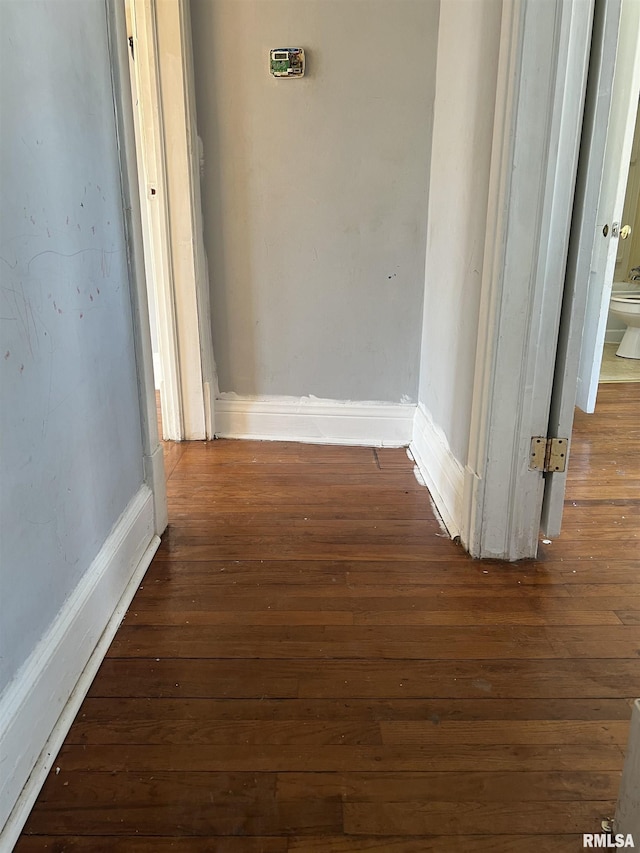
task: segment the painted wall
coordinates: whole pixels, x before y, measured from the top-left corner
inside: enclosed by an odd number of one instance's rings
[[[142,448],[117,151],[104,0],[25,2],[0,2],[0,98],[2,105],[0,144],[0,338],[1,342],[0,475],[1,558],[0,563],[0,692],[12,679],[78,583],[142,481]]]
[[[419,399],[443,434],[453,454],[462,464],[466,464],[469,437],[486,220],[501,14],[501,0],[448,0],[441,5],[438,47],[438,60],[429,199]]]
[[[213,338],[221,391],[248,395],[314,395],[322,398],[394,401],[417,397],[430,148],[439,2],[435,0],[191,0],[198,123],[204,146],[203,198],[205,235],[212,289]],[[309,71],[303,80],[276,80],[268,72],[269,49],[290,45],[305,47]]]

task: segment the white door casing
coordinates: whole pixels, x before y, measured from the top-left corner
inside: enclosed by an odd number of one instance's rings
[[[536,555],[544,483],[541,473],[529,470],[530,436],[546,434],[548,419],[587,76],[594,3],[580,0],[546,3],[519,0],[504,4],[488,213],[469,456],[465,474],[465,524],[461,539],[473,556],[515,560]]]
[[[138,187],[139,179],[137,167],[136,142],[134,123],[134,108],[131,94],[126,21],[124,0],[107,0],[106,5],[114,96],[114,107],[120,159],[122,193],[124,208],[132,300],[132,312],[140,408],[144,475],[153,496],[155,534],[162,535],[168,523],[168,512],[163,452],[158,433],[152,348],[147,297],[147,279],[142,228],[142,217]]]
[[[190,27],[187,4],[180,0],[126,0],[133,42],[133,68],[138,115],[138,146],[141,169],[141,200],[146,209],[143,219],[146,252],[151,286],[155,288],[162,373],[161,392],[164,438],[174,440],[212,438],[214,434],[213,405],[215,379],[209,311],[209,292],[203,244]]]
[[[185,439],[214,438],[213,403],[217,389],[213,357],[209,285],[204,247],[200,189],[200,158],[197,133],[189,3],[185,0],[155,0],[158,58],[164,135],[171,249],[173,266],[173,280]]]
[[[573,425],[579,365],[589,285],[594,273],[592,266],[594,243],[606,245],[602,231],[597,229],[600,192],[603,177],[620,20],[621,0],[609,0],[608,4],[597,3],[595,9],[589,76],[573,217],[551,405],[547,435],[555,437],[571,437]],[[560,533],[564,503],[567,471],[546,476],[541,525],[541,531],[552,539]]]
[[[594,411],[606,329],[608,312],[619,241],[613,233],[613,222],[621,224],[640,88],[640,2],[636,0],[622,0],[618,45],[615,60],[615,72],[603,172],[597,209],[598,213],[591,255],[591,265],[577,384],[576,405],[589,414]],[[608,226],[607,237],[603,233],[604,226]]]
[[[165,160],[159,73],[157,66],[157,42],[154,0],[126,0],[127,17],[131,27],[132,48],[135,108],[137,112],[136,130],[139,134],[136,143],[140,173],[140,191],[144,244],[148,286],[154,290],[161,366],[160,395],[162,408],[163,438],[171,440],[182,440],[185,436],[182,412],[182,395],[173,286],[172,259],[170,249]]]

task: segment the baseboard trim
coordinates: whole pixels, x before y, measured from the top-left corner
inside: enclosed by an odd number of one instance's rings
[[[154,531],[153,495],[144,484],[129,504],[95,559],[43,638],[0,700],[0,750],[3,768],[0,795],[0,851],[4,853],[12,850],[63,741],[102,661],[136,590],[160,542]]]
[[[623,337],[625,329],[613,329],[611,330],[607,329],[605,336],[605,343],[612,343],[619,344]]]
[[[143,456],[145,481],[153,493],[154,509],[155,532],[158,536],[162,535],[168,524],[168,510],[166,484],[166,475],[164,465],[164,453],[162,445],[158,444],[152,454]]]
[[[411,440],[415,404],[356,403],[310,398],[279,398],[267,399],[243,398],[235,396],[215,400],[216,436],[223,438],[293,441],[309,443],[399,447],[408,445]]]
[[[455,538],[461,535],[463,515],[464,477],[464,468],[453,454],[443,433],[434,423],[424,406],[419,404],[415,413],[413,435],[410,450],[434,502],[451,537]]]

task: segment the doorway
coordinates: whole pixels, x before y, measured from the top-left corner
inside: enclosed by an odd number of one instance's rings
[[[627,238],[625,226],[630,224],[625,217],[630,216],[636,190],[633,171],[631,192],[627,194],[629,168],[638,144],[634,142],[640,84],[640,17],[637,4],[631,0],[622,0],[620,8],[620,24],[615,33],[616,42],[606,50],[604,46],[601,58],[602,79],[598,86],[600,97],[611,104],[607,114],[602,116],[608,122],[601,127],[605,143],[602,173],[593,177],[599,181],[595,232],[585,236],[580,248],[590,255],[587,301],[583,324],[576,398],[577,407],[588,413],[594,412],[601,365],[608,328],[611,336],[610,298],[614,281],[624,282],[628,277],[628,270],[622,268],[629,256],[629,244],[634,235]],[[595,37],[607,26],[608,4],[603,7],[596,4]],[[615,323],[613,328],[620,332],[623,327]],[[630,196],[625,204],[625,194]]]
[[[162,438],[175,441],[208,439],[214,436],[213,401],[215,394],[215,375],[209,318],[209,291],[202,235],[199,175],[188,3],[156,3],[151,0],[125,0],[129,57],[129,71],[133,102],[145,262],[154,366],[154,383],[159,395],[162,414]]]
[[[616,258],[621,244],[623,207],[640,89],[640,7],[628,0],[618,4],[596,3],[591,38],[590,65],[582,130],[581,154],[578,169],[561,318],[558,335],[558,350],[551,399],[548,435],[569,439],[572,434],[575,407],[591,414],[595,407]],[[566,473],[554,473],[546,478],[540,527],[551,540],[559,535],[565,498]],[[569,441],[569,466],[571,454]]]
[[[618,180],[625,140],[628,163],[633,127],[627,137],[627,115],[633,103],[633,123],[640,85],[638,39],[640,6],[632,2],[596,2],[592,4],[577,2],[536,6],[536,16],[527,14],[533,6],[525,3],[515,22],[504,19],[499,80],[505,91],[497,99],[495,150],[495,206],[491,197],[486,244],[471,437],[465,500],[468,509],[464,539],[474,556],[514,560],[537,555],[540,527],[552,540],[560,531],[566,481],[566,465],[532,464],[532,451],[538,444],[552,452],[556,440],[568,441],[572,431],[581,353],[588,338],[595,354],[598,329],[588,330],[587,294],[600,310],[604,300],[605,273],[612,276],[617,244],[612,225],[621,220],[624,191]],[[626,102],[619,100],[617,112],[611,110],[614,76],[627,91]],[[548,57],[549,79],[536,77],[542,55]],[[606,154],[611,164],[612,180],[605,180]],[[541,129],[541,115],[546,127],[541,141],[534,132]],[[620,62],[623,45],[628,63]]]
[[[640,292],[640,109],[636,114],[635,130],[628,173],[622,222],[622,227],[627,226],[632,228],[628,238],[620,241],[616,260],[613,283],[613,291],[636,293]],[[640,360],[621,357],[616,355],[626,327],[624,323],[609,311],[605,336],[599,382],[606,383],[632,381],[640,381]]]

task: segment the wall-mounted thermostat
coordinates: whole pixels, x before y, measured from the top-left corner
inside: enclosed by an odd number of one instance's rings
[[[305,69],[305,56],[303,48],[279,48],[270,51],[270,70],[272,75],[278,77],[303,77]]]

